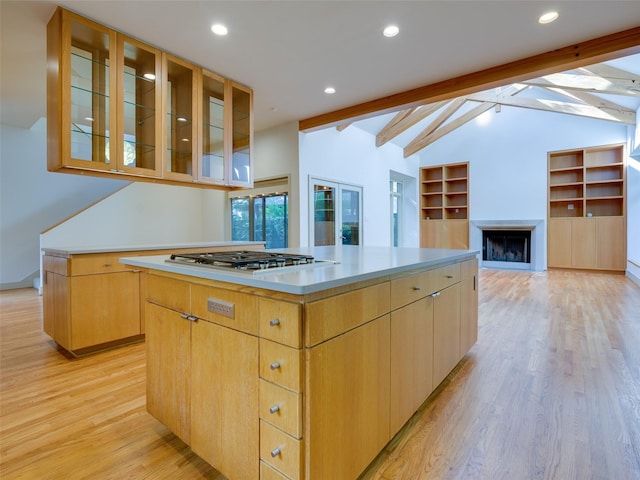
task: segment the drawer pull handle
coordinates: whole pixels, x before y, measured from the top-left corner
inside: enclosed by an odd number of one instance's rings
[[[197,317],[196,317],[192,315],[188,315],[186,319],[189,321],[194,322],[197,320]]]
[[[455,278],[452,276],[454,275],[446,275],[446,278],[451,279]]]
[[[269,412],[272,414],[274,414],[280,410],[280,409],[279,405],[275,405],[271,407],[270,406]]]
[[[420,291],[421,289],[421,287],[417,286],[413,286],[415,287],[412,287],[414,291]]]
[[[189,315],[190,314],[185,313],[181,313],[183,314],[180,314],[180,317],[183,319],[188,319]]]
[[[106,263],[105,262],[104,267],[110,267],[113,265],[110,263]]]
[[[441,292],[436,292],[432,294],[431,293],[431,297],[435,297],[433,298],[440,296]]]
[[[272,457],[274,457],[278,456],[281,452],[280,448],[278,447],[274,449],[270,452],[270,453]]]
[[[278,361],[274,362],[270,365],[270,369],[272,370],[276,370],[276,369],[280,368],[281,365],[280,362],[276,362]]]
[[[274,319],[269,322],[269,323],[271,327],[278,326],[280,324],[280,320],[278,319]]]

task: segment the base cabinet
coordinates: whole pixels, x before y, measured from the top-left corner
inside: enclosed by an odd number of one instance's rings
[[[352,289],[304,296],[252,289],[250,294],[241,286],[153,271],[146,274],[147,352],[148,371],[147,410],[190,445],[193,451],[230,479],[295,480],[356,479],[455,366],[477,338],[477,259],[473,259],[372,284],[355,285]],[[207,307],[218,299],[233,307],[231,318]]]

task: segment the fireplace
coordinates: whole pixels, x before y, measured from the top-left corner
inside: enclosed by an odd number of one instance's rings
[[[470,248],[479,252],[479,266],[486,268],[541,271],[545,270],[545,256],[546,236],[545,221],[541,219],[513,220],[486,220],[470,220]],[[487,250],[487,234],[494,237],[490,244],[489,250]]]
[[[531,253],[531,231],[527,230],[483,230],[482,253],[484,261],[501,262],[509,262],[530,263]]]

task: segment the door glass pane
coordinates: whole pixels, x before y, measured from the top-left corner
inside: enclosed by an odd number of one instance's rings
[[[341,191],[341,211],[342,215],[341,236],[343,245],[359,245],[360,217],[360,193],[361,192],[344,188]]]
[[[168,60],[167,65],[168,76],[167,101],[167,171],[177,173],[192,175],[192,139],[193,102],[192,96],[193,74],[192,69]]]
[[[320,185],[314,185],[314,245],[318,246],[327,245],[335,245],[335,203],[336,189],[332,187]]]
[[[203,77],[203,149],[200,175],[205,178],[213,179],[221,181],[224,179],[224,105],[224,82],[216,78],[205,75]]]
[[[83,24],[72,22],[71,57],[71,157],[78,160],[109,163],[109,158],[104,154],[108,146],[110,132],[109,117],[109,73],[110,65],[109,36],[105,33],[96,31]]]
[[[232,109],[233,127],[233,148],[232,146],[231,177],[234,182],[250,183],[250,120],[251,98],[249,92],[233,87]]]
[[[249,197],[245,198],[236,198],[231,200],[232,228],[232,240],[250,241],[250,227],[249,204]]]
[[[255,197],[254,200],[254,206],[253,204],[254,212],[254,226],[253,230],[254,230],[253,240],[258,241],[264,241],[264,217],[265,213],[264,204],[264,197]]]
[[[266,248],[283,248],[288,246],[288,223],[287,200],[287,195],[274,195],[265,198],[265,208],[266,212],[265,217]]]
[[[124,53],[124,70],[123,74],[124,98],[124,158],[123,156],[124,166],[155,170],[156,166],[155,142],[156,138],[155,124],[156,108],[156,55],[133,44],[125,41],[123,45]]]

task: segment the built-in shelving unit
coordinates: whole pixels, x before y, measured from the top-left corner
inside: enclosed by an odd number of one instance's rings
[[[624,145],[619,144],[553,152],[548,153],[548,216],[549,220],[548,263],[550,267],[602,269],[607,270],[624,270],[626,261],[625,162]]]
[[[468,181],[469,167],[468,162],[420,168],[420,187],[421,203],[420,207],[421,239],[421,246],[427,248],[468,248],[469,243],[468,232],[469,209],[468,200]]]

